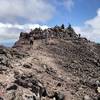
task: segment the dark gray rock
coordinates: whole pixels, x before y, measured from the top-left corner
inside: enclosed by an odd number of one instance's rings
[[[0,100],[4,100],[1,96],[0,99]]]
[[[64,100],[65,97],[64,94],[63,94],[59,92],[54,94],[56,95],[55,96],[56,100]]]
[[[14,84],[10,86],[6,89],[8,91],[13,90],[17,90],[18,86],[17,88],[17,85]]]
[[[28,68],[30,69],[32,66],[32,64],[28,63],[26,64],[24,64],[23,67]]]

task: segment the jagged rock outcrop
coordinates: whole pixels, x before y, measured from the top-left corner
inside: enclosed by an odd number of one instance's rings
[[[23,45],[27,46],[25,45],[29,45],[30,36],[31,36],[35,39],[33,40],[42,40],[47,38],[51,39],[49,38],[57,38],[68,39],[66,40],[71,39],[78,39],[78,36],[75,32],[71,26],[70,24],[67,29],[66,27],[65,29],[64,25],[63,27],[61,26],[62,27],[58,26],[53,27],[55,28],[50,28],[43,30],[41,28],[37,28],[33,30],[32,29],[30,33],[25,33],[21,32],[20,35],[19,40],[15,43],[16,44],[12,47],[17,48],[19,47],[20,49]]]

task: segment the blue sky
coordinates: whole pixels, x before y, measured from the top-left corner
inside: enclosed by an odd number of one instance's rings
[[[51,27],[57,25],[61,25],[62,23],[66,25],[67,27],[68,23],[71,23],[76,32],[82,34],[82,36],[86,37],[92,41],[99,42],[100,44],[100,0],[0,0],[0,5],[1,3],[0,10],[0,44],[8,45],[9,44],[13,44],[18,38],[21,31],[30,31],[28,30],[33,29],[36,27],[42,27],[43,29],[49,27]]]

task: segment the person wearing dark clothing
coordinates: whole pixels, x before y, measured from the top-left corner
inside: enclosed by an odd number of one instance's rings
[[[61,26],[62,29],[65,29],[65,27],[63,23]]]
[[[33,45],[33,37],[31,35],[30,40],[30,45]]]

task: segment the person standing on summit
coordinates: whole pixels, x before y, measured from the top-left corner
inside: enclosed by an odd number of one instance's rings
[[[30,43],[31,48],[33,45],[33,43],[34,39],[32,35],[31,35],[29,39]]]

